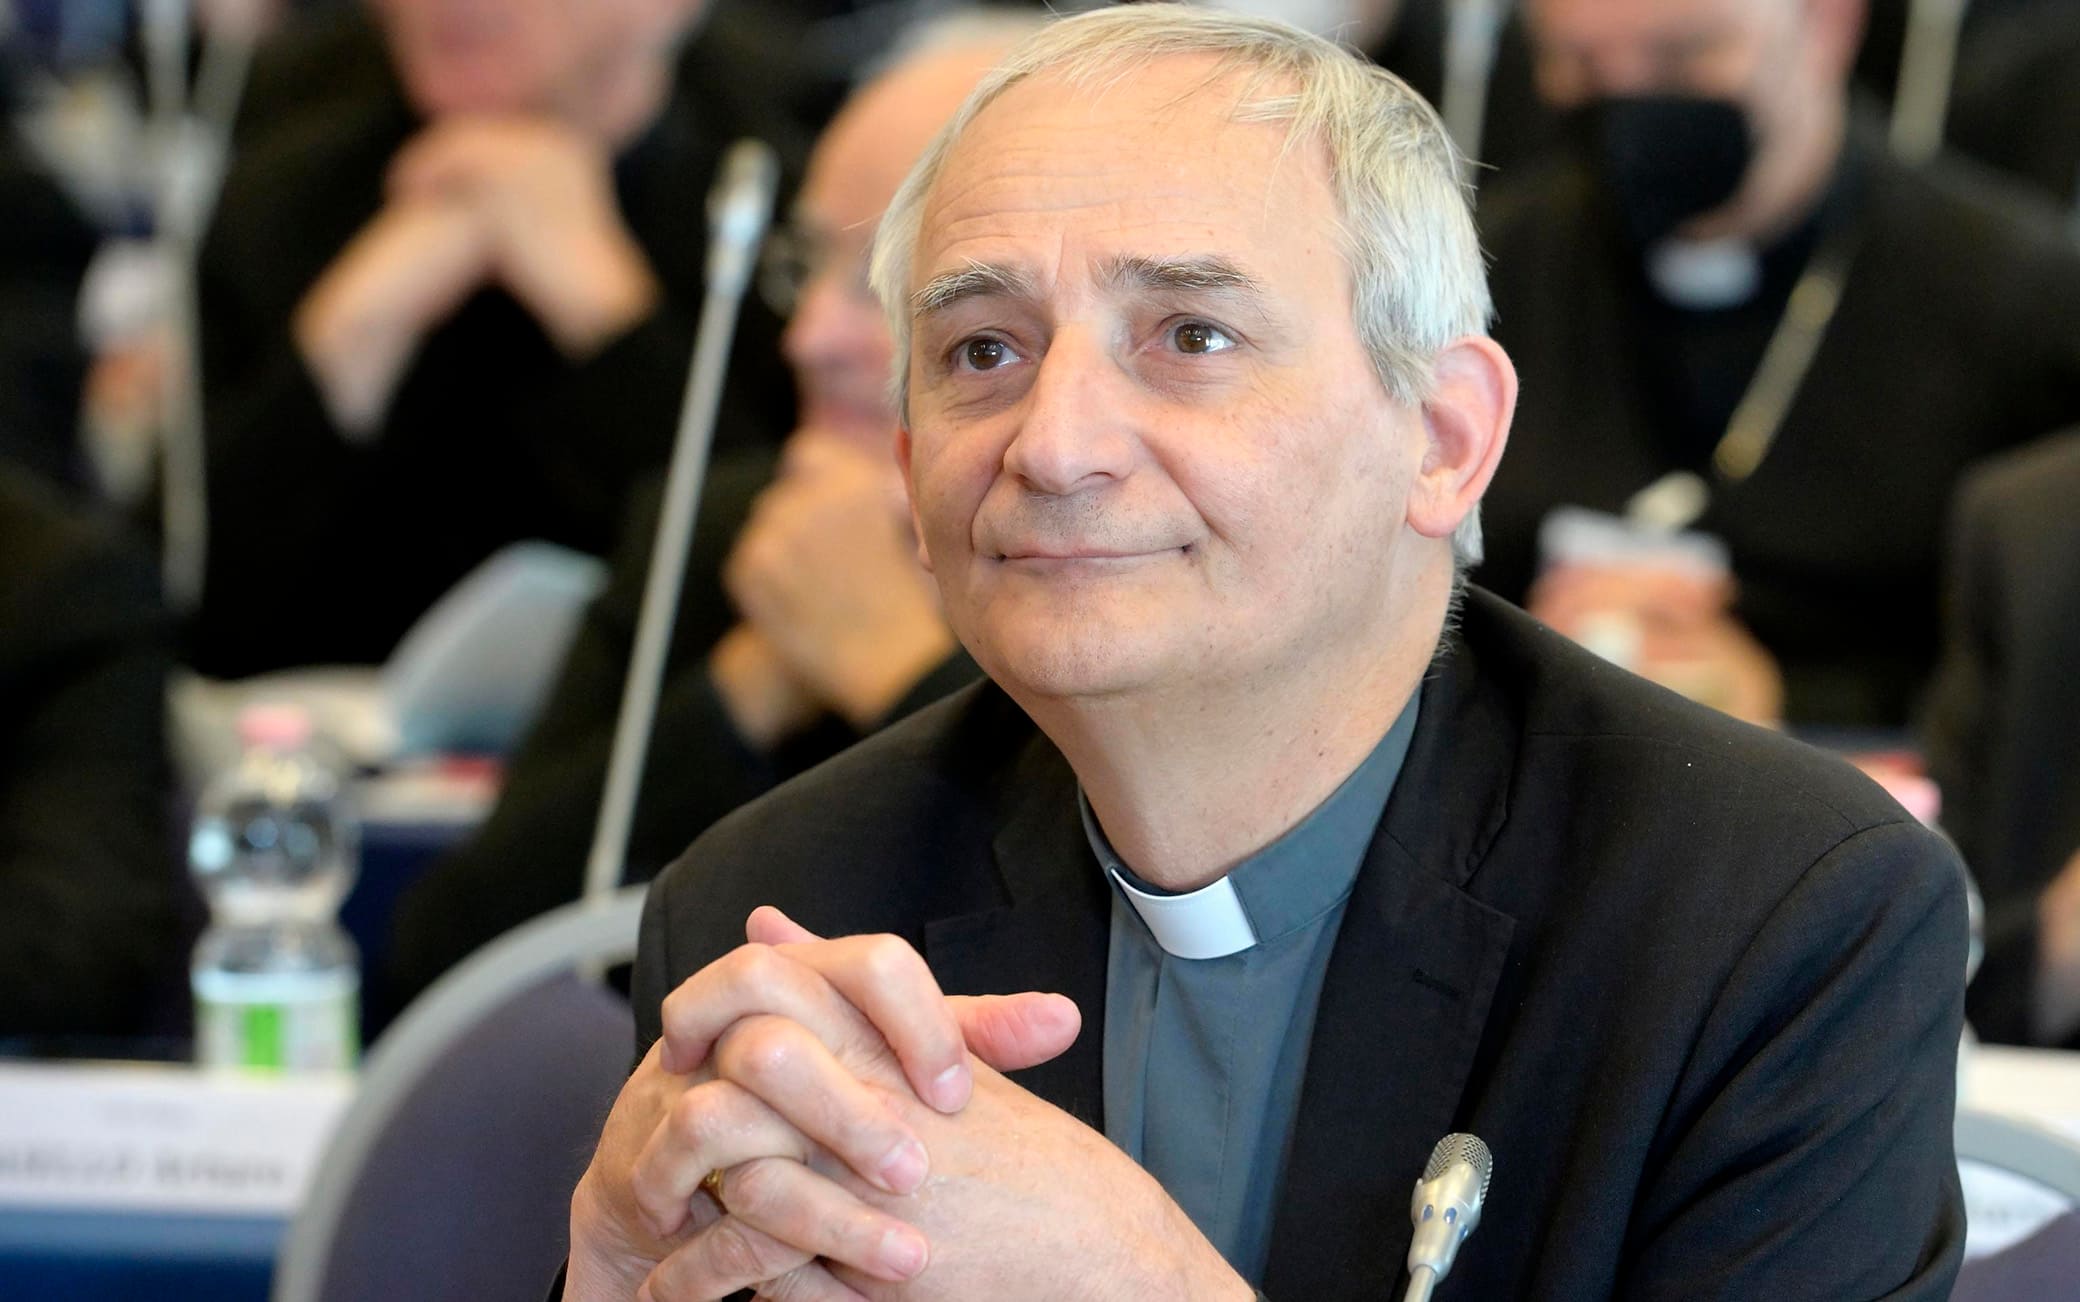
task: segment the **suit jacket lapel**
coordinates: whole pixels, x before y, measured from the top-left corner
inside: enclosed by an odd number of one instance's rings
[[[1109,913],[1107,887],[1090,850],[1078,814],[1073,773],[1055,748],[1037,731],[1003,784],[1009,801],[991,849],[1009,901],[997,908],[927,923],[924,955],[948,993],[1011,993],[1028,990],[1055,991],[1074,999],[1082,1013],[1082,1028],[1073,1046],[1059,1058],[1013,1075],[1021,1085],[1102,1131],[1102,1064]]]
[[[1410,1238],[1409,1200],[1432,1147],[1453,1126],[1510,945],[1514,921],[1463,890],[1502,823],[1517,731],[1495,693],[1484,691],[1469,651],[1455,638],[1425,696],[1415,740],[1354,889],[1326,975],[1263,1287],[1273,1300],[1394,1296]]]

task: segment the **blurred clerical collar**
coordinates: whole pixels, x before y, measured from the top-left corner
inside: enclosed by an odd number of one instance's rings
[[[1648,252],[1645,271],[1655,291],[1670,306],[1689,311],[1716,311],[1741,306],[1755,299],[1763,284],[1763,259],[1750,243],[1738,239],[1695,241],[1672,238],[1661,242]]]

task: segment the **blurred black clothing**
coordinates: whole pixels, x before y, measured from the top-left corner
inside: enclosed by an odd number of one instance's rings
[[[641,493],[607,590],[588,609],[548,702],[511,763],[499,802],[471,841],[432,867],[400,903],[394,929],[391,970],[376,995],[392,1012],[482,944],[515,925],[579,897],[634,640],[661,496],[655,483]],[[674,631],[631,833],[625,882],[647,881],[721,816],[853,744],[864,734],[829,716],[767,754],[742,741],[708,675],[709,652],[736,620],[718,582],[722,561],[748,518],[753,499],[771,478],[773,459],[746,453],[713,467],[690,554],[688,588]],[[958,652],[915,684],[884,722],[900,718],[974,680],[980,672],[966,655]]]
[[[0,123],[0,280],[0,422],[0,460],[27,467],[52,482],[75,487],[84,483],[77,433],[86,361],[78,325],[78,292],[96,244],[95,233],[70,200],[28,154],[9,129]],[[9,103],[6,88],[0,83],[0,107]]]
[[[1855,227],[1854,214],[1861,197],[1860,168],[1854,155],[1845,162],[1814,212],[1760,254],[1759,287],[1751,299],[1719,308],[1689,309],[1675,305],[1653,289],[1636,260],[1628,290],[1641,317],[1639,337],[1647,402],[1663,440],[1662,450],[1671,467],[1704,473],[1742,400],[1799,283],[1826,240],[1830,244]]]
[[[1743,484],[1717,483],[1701,527],[1728,541],[1740,589],[1736,612],[1784,668],[1788,717],[1794,724],[1900,728],[1936,655],[1938,557],[1949,496],[1961,471],[1979,457],[2080,419],[2080,256],[2042,209],[1941,166],[1913,171],[1894,163],[1869,129],[1854,131],[1841,181],[1809,240],[1850,240],[1853,251],[1841,304],[1767,459]],[[1753,366],[1775,325],[1768,310],[1743,321],[1672,310],[1647,287],[1640,254],[1623,244],[1593,173],[1573,158],[1559,158],[1538,174],[1488,189],[1480,213],[1498,312],[1495,331],[1522,374],[1522,396],[1509,449],[1483,506],[1489,557],[1477,574],[1483,585],[1521,601],[1536,573],[1538,526],[1552,507],[1568,503],[1611,512],[1670,470],[1698,467],[1742,388],[1725,380]],[[1765,260],[1765,293],[1778,303],[1788,291],[1782,257]]]
[[[1857,87],[1889,106],[1895,97],[1908,32],[1910,13],[1918,0],[1870,0],[1866,31],[1854,72]],[[2012,27],[2039,24],[2056,25],[2074,11],[2074,0],[1968,0],[1963,6],[1958,55],[1959,78],[1983,46],[2000,41],[1998,33]]]
[[[2080,433],[2071,433],[1999,458],[1972,474],[1961,490],[1949,540],[1943,654],[1927,730],[1929,766],[1944,795],[1943,822],[1979,883],[1986,909],[1986,959],[1967,995],[1968,1016],[1982,1038],[2009,1043],[2030,1043],[2037,942],[2036,910],[2039,894],[2080,849],[2080,616]],[[2080,1034],[2064,1047],[2080,1048]]]
[[[105,526],[61,502],[54,490],[18,469],[0,465],[0,1037],[132,1033],[148,1028],[168,971],[177,965],[177,917],[182,891],[167,822],[171,783],[164,736],[165,680],[171,663],[170,632],[159,605],[155,575],[146,557]]]
[[[336,48],[337,66],[376,72],[351,95],[334,83],[323,90],[318,107],[263,130],[250,123],[202,257],[201,291],[210,524],[205,596],[192,633],[191,660],[203,673],[229,678],[297,664],[377,662],[441,593],[503,544],[535,536],[600,554],[612,547],[627,489],[668,457],[703,289],[707,195],[721,150],[745,134],[769,139],[794,177],[806,143],[795,123],[766,112],[757,86],[710,62],[713,52],[699,39],[685,52],[672,101],[658,121],[615,162],[615,183],[623,215],[664,290],[660,309],[583,363],[567,362],[520,303],[499,288],[480,291],[426,339],[401,381],[384,426],[365,442],[349,442],[334,427],[291,338],[290,319],[308,289],[381,205],[384,173],[396,151],[420,129],[388,65]],[[777,441],[791,425],[792,385],[777,357],[778,322],[754,298],[745,304],[719,423],[723,446]],[[358,40],[380,40],[362,19]]]
[[[2053,202],[2071,210],[2080,208],[2080,5],[2028,11],[1990,28],[1959,69],[1947,134],[1951,147],[2035,185]]]

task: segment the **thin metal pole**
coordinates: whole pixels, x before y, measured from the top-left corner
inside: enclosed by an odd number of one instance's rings
[[[758,141],[742,141],[731,150],[710,204],[715,235],[708,266],[707,288],[667,480],[663,509],[654,541],[637,632],[617,724],[603,798],[586,867],[586,899],[605,900],[620,884],[667,652],[674,627],[735,324],[770,210],[777,167],[770,150]],[[756,172],[758,195],[732,181]]]
[[[1922,162],[1935,155],[1942,146],[1967,0],[1912,0],[1890,128],[1890,143],[1896,155],[1910,162]]]

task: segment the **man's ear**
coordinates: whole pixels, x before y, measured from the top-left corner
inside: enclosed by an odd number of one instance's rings
[[[918,496],[912,470],[912,437],[906,420],[898,423],[895,434],[895,453],[901,471],[910,513],[913,535],[916,539],[918,562],[927,573],[934,572],[919,511]]]
[[[1424,459],[1410,490],[1407,514],[1409,526],[1425,537],[1447,538],[1477,505],[1492,479],[1504,450],[1518,394],[1518,380],[1512,361],[1494,341],[1483,336],[1468,336],[1447,347],[1436,359],[1432,393],[1421,412],[1426,439]]]

